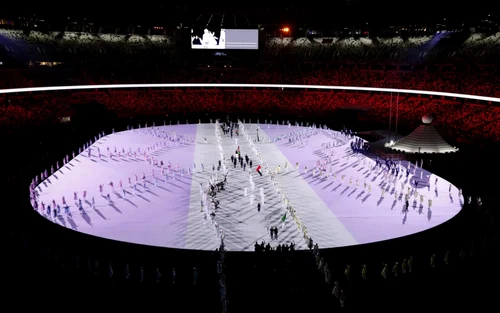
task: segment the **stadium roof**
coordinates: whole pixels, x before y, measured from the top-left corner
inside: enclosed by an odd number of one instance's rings
[[[342,0],[330,5],[325,9],[321,5],[293,6],[294,5],[272,7],[268,6],[246,7],[221,6],[216,4],[202,6],[176,5],[171,2],[155,2],[144,5],[139,4],[121,5],[103,5],[102,3],[84,2],[77,5],[77,10],[74,6],[51,5],[46,2],[34,2],[27,6],[22,2],[10,2],[1,9],[0,18],[11,18],[36,15],[45,19],[65,19],[69,17],[77,19],[85,18],[96,22],[125,23],[133,24],[150,22],[157,23],[182,23],[187,24],[200,14],[225,14],[246,15],[252,23],[263,24],[269,23],[278,24],[285,24],[305,26],[310,25],[334,25],[358,23],[382,24],[417,23],[436,23],[446,18],[450,22],[463,23],[469,20],[483,19],[489,15],[494,15],[497,11],[491,8],[495,1],[476,0],[473,5],[459,6],[463,9],[457,9],[456,3],[451,6],[448,0],[441,1],[437,4],[428,0],[404,4],[391,0],[382,1],[354,0]]]

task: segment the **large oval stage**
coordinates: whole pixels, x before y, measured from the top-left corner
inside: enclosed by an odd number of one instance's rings
[[[460,211],[463,201],[458,189],[442,179],[413,164],[409,165],[410,175],[406,176],[407,162],[395,162],[403,169],[397,177],[387,175],[384,166],[376,167],[376,156],[353,153],[350,144],[353,140],[336,131],[287,125],[244,124],[248,138],[242,135],[221,134],[218,143],[215,123],[163,126],[137,129],[107,135],[94,142],[86,149],[58,169],[38,186],[38,210],[42,215],[63,227],[100,237],[139,244],[184,249],[212,250],[220,246],[218,232],[210,218],[206,218],[201,205],[200,183],[204,184],[215,175],[222,151],[229,165],[226,187],[217,193],[218,208],[214,218],[224,236],[225,247],[231,251],[253,250],[255,242],[264,240],[272,245],[295,243],[297,249],[306,249],[303,233],[289,216],[282,223],[285,210],[282,199],[284,193],[307,232],[321,248],[329,248],[370,243],[410,235],[436,226],[450,219]],[[231,165],[229,159],[239,145],[242,156],[248,155],[253,164],[252,168]],[[262,176],[254,170],[261,162],[261,157],[274,173],[279,164],[280,170],[273,180],[264,169]],[[47,207],[54,202],[61,208],[57,217],[47,215]],[[270,239],[270,227],[278,227],[278,239]],[[327,173],[312,172],[318,163]],[[409,209],[404,213],[405,197],[409,197]],[[69,209],[67,215],[62,201],[63,196]],[[251,175],[255,186],[253,192],[248,176]],[[258,202],[263,202],[259,213],[257,209]],[[264,194],[263,200],[260,194],[261,188]],[[159,164],[163,160],[164,170]]]

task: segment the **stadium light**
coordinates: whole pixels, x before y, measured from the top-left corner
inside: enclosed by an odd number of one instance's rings
[[[121,84],[99,85],[85,85],[63,86],[37,87],[6,89],[0,89],[0,94],[29,93],[35,92],[58,91],[80,90],[103,89],[122,89],[145,88],[247,88],[251,89],[255,88],[278,89],[297,89],[320,90],[338,90],[357,91],[412,94],[464,99],[490,102],[495,103],[500,103],[500,98],[472,95],[445,92],[418,90],[385,88],[367,87],[343,86],[313,85],[300,85],[278,84],[220,84],[198,83],[173,83],[171,84]]]

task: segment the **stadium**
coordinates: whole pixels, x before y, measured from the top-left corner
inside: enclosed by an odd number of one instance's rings
[[[498,140],[500,132],[499,21],[484,5],[465,14],[421,13],[393,18],[385,6],[347,0],[336,5],[336,13],[293,7],[274,9],[159,7],[120,14],[83,9],[75,17],[37,7],[15,8],[0,15],[0,102],[7,225],[7,284],[13,303],[22,294],[34,299],[56,296],[62,305],[72,305],[78,295],[85,293],[86,305],[149,306],[161,301],[162,308],[173,311],[239,312],[289,310],[313,310],[317,311],[407,308],[454,308],[496,306],[493,296],[498,275],[495,266],[498,256],[498,202],[496,191]],[[91,291],[107,296],[105,300],[87,294]]]

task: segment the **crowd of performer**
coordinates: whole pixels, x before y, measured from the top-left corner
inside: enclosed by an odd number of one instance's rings
[[[243,196],[248,198],[249,204],[256,207],[259,213],[266,205],[266,197],[263,186],[256,186],[253,176],[253,168],[261,177],[265,173],[270,179],[275,191],[282,201],[283,214],[280,220],[283,228],[288,215],[292,217],[306,240],[310,239],[307,233],[307,228],[301,221],[285,193],[276,180],[277,175],[292,170],[287,162],[276,165],[272,170],[259,151],[253,139],[248,133],[243,122],[215,122],[215,142],[219,151],[218,162],[212,165],[208,173],[203,163],[186,168],[177,163],[165,162],[153,154],[156,150],[167,147],[176,147],[194,144],[194,139],[187,135],[168,131],[153,124],[150,128],[147,124],[135,130],[154,137],[159,140],[146,148],[107,147],[105,152],[93,144],[104,136],[104,132],[99,134],[72,153],[72,159],[80,155],[99,160],[104,157],[117,160],[141,158],[152,167],[150,174],[139,173],[125,179],[96,185],[96,191],[78,190],[73,192],[72,203],[63,195],[59,201],[55,199],[48,203],[40,201],[41,183],[51,175],[71,161],[69,154],[62,160],[33,179],[29,188],[33,208],[54,221],[62,214],[71,216],[72,212],[71,208],[77,208],[81,214],[86,214],[85,206],[96,209],[95,195],[99,195],[111,204],[118,199],[136,195],[142,190],[146,190],[161,183],[167,183],[191,175],[197,171],[209,174],[206,182],[199,182],[200,201],[200,210],[203,214],[204,224],[208,222],[213,225],[216,237],[224,244],[225,234],[215,217],[220,204],[216,194],[224,191],[230,171],[238,166],[248,174],[248,187],[243,187]],[[431,183],[431,176],[424,176],[423,161],[413,163],[397,160],[376,158],[374,162],[368,158],[358,159],[356,153],[367,153],[367,144],[363,139],[356,137],[351,130],[345,129],[339,132],[315,125],[285,133],[268,141],[273,142],[285,140],[293,144],[307,145],[310,137],[322,134],[330,139],[321,143],[322,154],[314,164],[305,164],[300,168],[299,162],[295,162],[295,171],[325,180],[334,182],[338,180],[351,186],[360,187],[369,195],[373,192],[370,176],[381,177],[380,188],[380,199],[392,194],[396,201],[402,202],[402,213],[406,214],[411,206],[422,211],[426,200],[430,220],[433,197],[438,197],[438,177]],[[335,162],[343,158],[348,164],[351,159],[369,169],[369,175],[361,174],[357,177],[341,174]],[[239,139],[248,141],[251,150],[257,157],[259,163],[255,168],[251,157],[242,153]],[[222,136],[229,136],[234,143],[234,152],[227,159],[222,146]],[[352,152],[339,156],[335,149],[338,145],[349,143]],[[428,193],[420,191],[419,187],[426,186]],[[281,126],[291,128],[290,123],[283,122]],[[452,184],[448,189],[451,198]],[[435,194],[430,194],[432,184]],[[463,195],[459,189],[459,199]]]

